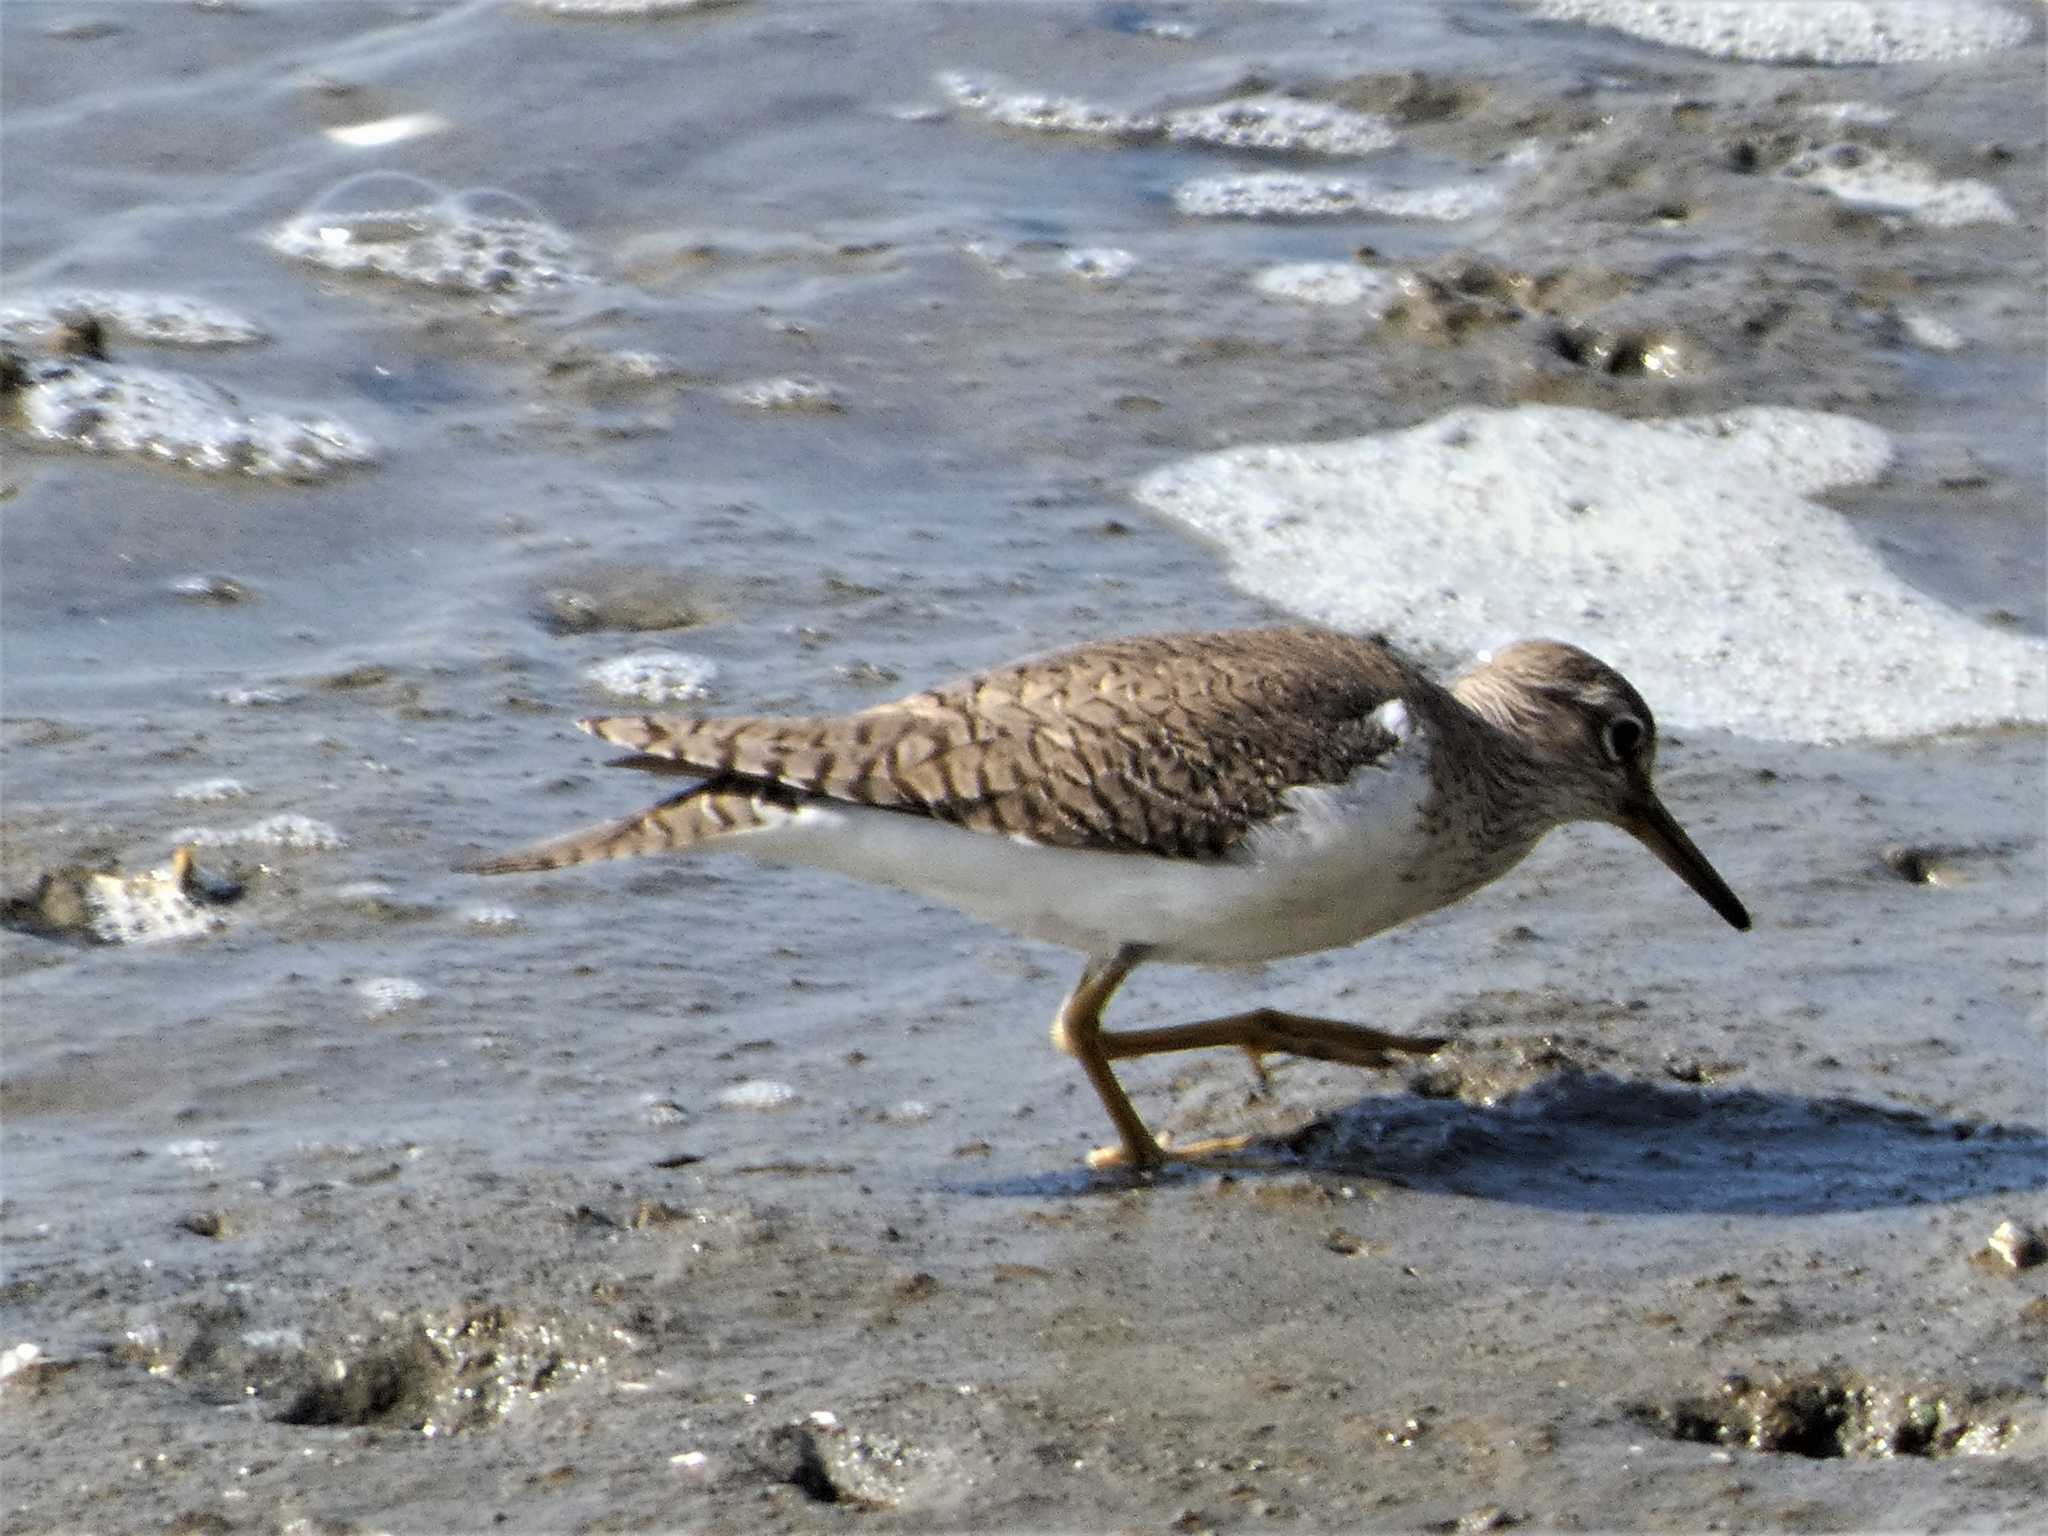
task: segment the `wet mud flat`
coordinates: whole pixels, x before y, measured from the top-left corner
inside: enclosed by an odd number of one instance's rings
[[[1883,747],[1665,731],[1664,789],[1760,921],[1737,939],[1632,844],[1580,828],[1474,901],[1358,949],[1240,974],[1147,969],[1109,1023],[1165,1024],[1268,1002],[1453,1039],[1439,1058],[1388,1075],[1279,1063],[1267,1098],[1227,1052],[1132,1067],[1140,1109],[1176,1138],[1258,1131],[1245,1158],[1127,1185],[1080,1168],[1108,1127],[1043,1028],[1075,962],[893,894],[723,859],[482,885],[447,872],[457,854],[627,808],[567,720],[642,688],[678,707],[833,709],[1087,633],[1294,618],[1288,572],[1241,579],[1134,492],[1143,477],[1217,448],[1411,429],[1457,407],[1588,407],[1631,422],[1773,404],[1856,414],[1896,440],[1881,478],[1828,491],[1902,581],[2008,643],[1980,669],[2000,677],[2042,630],[2040,28],[1988,57],[1843,69],[1735,63],[1559,22],[1549,6],[1419,8],[1373,32],[1321,8],[905,7],[901,33],[768,4],[560,31],[545,4],[397,16],[342,7],[132,9],[101,25],[40,11],[12,55],[106,84],[94,47],[160,41],[208,95],[51,136],[9,168],[18,259],[117,290],[148,272],[237,312],[98,295],[102,348],[55,338],[76,299],[28,322],[9,390],[7,804],[0,811],[1,1122],[0,1507],[15,1530],[1664,1529],[2021,1528],[2048,1503],[2043,734],[1942,728]],[[68,190],[118,121],[187,166],[233,164],[159,242],[108,241]],[[447,189],[516,182],[546,207],[497,194],[329,207],[337,126],[414,121],[427,105],[468,129],[392,155]],[[1773,718],[1896,732],[1885,699],[1791,666],[1760,678]],[[1447,606],[1327,536],[1307,554],[1425,649]],[[1684,600],[1622,565],[1597,633],[1653,656]],[[703,146],[689,175],[652,177],[552,65],[614,80],[652,159]],[[1374,182],[1459,190],[1458,217],[1370,217]],[[214,98],[249,58],[257,149],[222,144]],[[885,196],[802,147],[829,133],[907,176]],[[1949,705],[1896,629],[1870,638],[1914,707]],[[1504,561],[1475,595],[1532,602],[1558,583]],[[1832,599],[1842,578],[1802,545],[1786,569]],[[1667,726],[1704,695],[1667,684],[1652,699]],[[513,169],[473,146],[545,146]],[[1458,543],[1449,507],[1412,521]]]
[[[933,964],[946,1003],[914,1031],[846,1028],[818,1003],[838,948],[787,958],[751,1039],[711,1030],[716,1081],[794,1080],[804,1091],[771,1111],[658,1066],[659,1044],[637,1042],[638,1081],[676,1087],[613,1139],[557,1163],[420,1119],[411,1143],[308,1139],[235,1163],[237,1109],[195,1092],[138,1110],[134,1159],[185,1164],[96,1242],[103,1215],[53,1212],[12,1234],[9,1329],[42,1345],[5,1383],[10,1509],[25,1528],[312,1529],[992,1529],[2017,1528],[2048,1491],[2048,1267],[2037,1263],[2048,1140],[2037,1118],[2041,841],[2019,818],[2048,753],[2026,734],[1790,758],[1737,746],[1689,748],[1671,786],[1759,911],[1758,934],[1709,946],[1689,894],[1620,838],[1569,837],[1466,906],[1343,957],[1246,976],[1170,971],[1133,1006],[1160,1019],[1254,996],[1372,1016],[1376,970],[1463,975],[1403,1026],[1454,1037],[1441,1055],[1398,1075],[1289,1063],[1261,1099],[1241,1059],[1215,1052],[1129,1072],[1141,1105],[1175,1136],[1259,1131],[1244,1157],[1131,1184],[1077,1166],[1106,1128],[1087,1090],[1037,1033],[1064,962],[1024,945]],[[422,1076],[477,1020],[384,1027],[377,1049]],[[579,1092],[589,1035],[557,1034],[563,1116],[601,1117],[620,1091]],[[932,943],[874,911],[851,941],[886,971]],[[604,925],[617,896],[586,883],[550,920]],[[531,1115],[503,1083],[470,1111]],[[922,1114],[887,1109],[907,1087],[932,1101]],[[964,924],[917,912],[947,945]]]

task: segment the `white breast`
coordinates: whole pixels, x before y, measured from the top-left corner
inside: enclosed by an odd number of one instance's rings
[[[1403,738],[1401,746],[1342,785],[1297,788],[1286,795],[1289,811],[1249,837],[1231,858],[1207,862],[1054,847],[966,830],[916,815],[838,803],[807,803],[776,824],[734,839],[731,846],[759,856],[817,866],[927,894],[1012,931],[1100,956],[1130,944],[1150,946],[1160,960],[1223,964],[1251,962],[1346,945],[1432,909],[1464,892],[1434,874],[1422,812],[1432,792],[1427,741],[1395,703],[1380,715]]]

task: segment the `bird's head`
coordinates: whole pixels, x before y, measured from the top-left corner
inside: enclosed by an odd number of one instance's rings
[[[1749,912],[1661,802],[1652,781],[1658,740],[1652,712],[1635,688],[1614,669],[1580,649],[1557,641],[1521,642],[1491,654],[1453,682],[1452,691],[1467,706],[1514,739],[1538,771],[1546,810],[1555,821],[1596,820],[1616,825],[1642,842],[1736,929],[1748,930]]]

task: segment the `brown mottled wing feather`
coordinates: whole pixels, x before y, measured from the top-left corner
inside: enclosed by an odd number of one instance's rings
[[[1147,636],[1096,643],[1009,666],[851,715],[809,718],[632,716],[583,720],[582,727],[630,752],[623,765],[706,775],[706,783],[623,822],[488,862],[486,870],[551,868],[588,859],[676,849],[764,822],[807,796],[921,813],[977,831],[1022,836],[1051,845],[1199,859],[1220,856],[1276,810],[1292,785],[1340,782],[1396,744],[1370,717],[1377,706],[1408,690],[1432,686],[1383,645],[1320,630],[1273,629]]]

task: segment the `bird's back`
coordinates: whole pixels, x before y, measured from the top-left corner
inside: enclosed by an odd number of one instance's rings
[[[1374,712],[1391,699],[1435,687],[1381,643],[1316,629],[1278,628],[1114,638],[1022,661],[856,713],[813,717],[620,716],[579,722],[599,738],[628,749],[622,765],[701,778],[697,785],[631,818],[470,866],[485,873],[554,868],[592,860],[682,849],[769,824],[808,799],[882,808],[1054,847],[1208,860],[1226,856],[1281,812],[1290,788],[1341,783],[1398,745]]]

